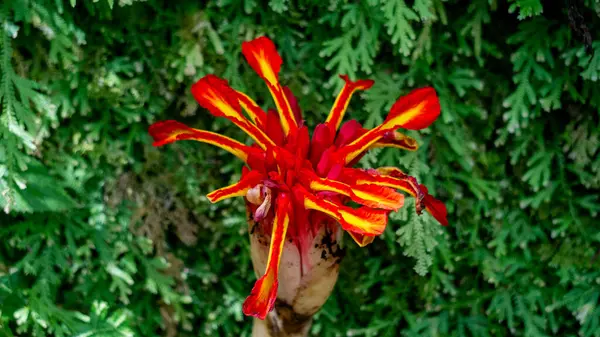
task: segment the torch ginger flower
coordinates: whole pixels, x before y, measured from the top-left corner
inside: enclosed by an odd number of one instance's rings
[[[389,211],[396,211],[403,206],[404,196],[397,189],[416,197],[416,210],[419,214],[425,209],[443,225],[447,225],[445,206],[429,194],[427,188],[396,168],[362,169],[351,168],[369,149],[377,147],[395,147],[413,151],[417,149],[416,140],[396,131],[400,128],[416,130],[428,127],[440,115],[440,106],[435,90],[429,87],[417,89],[397,100],[382,124],[370,130],[364,129],[355,119],[341,124],[352,95],[358,90],[367,90],[375,83],[371,80],[353,81],[342,75],[345,85],[337,97],[325,123],[317,125],[311,137],[305,125],[295,98],[288,88],[279,83],[279,73],[282,60],[271,40],[264,36],[242,44],[242,52],[249,64],[265,82],[273,97],[277,111],[265,112],[248,96],[230,87],[226,81],[213,75],[207,75],[192,86],[191,91],[198,103],[216,116],[227,118],[251,137],[255,144],[250,146],[216,133],[191,128],[174,120],[157,122],[150,127],[149,132],[154,139],[153,146],[160,146],[180,140],[194,140],[215,145],[230,152],[245,163],[240,181],[210,193],[206,197],[214,203],[230,197],[243,196],[252,218],[264,233],[270,233],[266,270],[256,270],[261,275],[243,305],[244,314],[264,319],[274,306],[278,293],[280,262],[286,241],[292,244],[300,257],[302,274],[311,268],[311,260],[308,255],[318,232],[335,233],[341,226],[362,248],[385,230]],[[362,206],[355,208],[345,205],[351,201]]]

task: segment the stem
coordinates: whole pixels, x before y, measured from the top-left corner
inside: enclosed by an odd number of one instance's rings
[[[312,323],[312,316],[307,316],[299,314],[293,311],[292,307],[278,300],[273,311],[269,313],[265,320],[262,320],[255,318],[253,324],[252,337],[307,337]]]

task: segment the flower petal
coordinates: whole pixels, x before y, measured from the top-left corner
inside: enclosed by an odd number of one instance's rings
[[[361,136],[369,130],[363,128],[359,122],[355,120],[349,120],[342,125],[335,140],[335,145],[338,147],[342,147],[357,139],[357,138]]]
[[[275,145],[272,140],[254,124],[250,123],[242,113],[240,104],[238,100],[239,96],[236,91],[229,87],[228,82],[213,75],[207,75],[194,84],[191,89],[193,95],[197,102],[203,107],[207,109],[214,115],[218,117],[224,117],[230,120],[250,136],[261,148],[265,149],[269,146]]]
[[[360,247],[364,247],[369,244],[372,243],[375,237],[373,236],[368,236],[351,232],[348,232],[352,238]]]
[[[249,153],[259,151],[258,149],[247,146],[239,142],[227,137],[216,133],[192,128],[187,126],[182,123],[172,120],[167,120],[154,123],[149,128],[149,134],[153,137],[154,141],[153,146],[162,146],[180,140],[195,140],[217,146],[233,154],[245,162],[247,161]]]
[[[283,89],[285,95],[289,103],[292,110],[294,116],[297,122],[301,122],[302,120],[302,113],[297,99],[291,90],[288,86],[284,86]]]
[[[370,207],[396,211],[402,207],[404,200],[404,196],[396,192],[392,189],[376,185],[350,185],[334,180],[319,177],[306,168],[300,171],[300,178],[304,184],[314,191],[325,191],[337,193],[348,197],[353,201],[366,206]]]
[[[444,204],[429,194],[427,188],[423,185],[419,184],[415,178],[405,174],[397,168],[388,167],[384,167],[378,169],[372,174],[356,169],[345,168],[342,174],[344,178],[345,182],[361,185],[369,184],[389,187],[399,189],[408,193],[417,199],[415,202],[417,213],[420,214],[424,208],[439,222],[444,226],[448,226],[447,214],[447,210]]]
[[[395,129],[401,127],[405,129],[416,130],[426,128],[437,119],[440,113],[440,105],[439,100],[435,91],[432,87],[425,87],[414,90],[408,94],[399,98],[392,107],[388,116],[384,122],[385,128]]]
[[[325,124],[318,124],[315,128],[313,134],[310,145],[310,152],[309,159],[313,166],[317,166],[325,150],[333,144],[334,136],[329,127]]]
[[[239,91],[235,91],[238,97],[238,102],[247,113],[253,123],[257,125],[261,129],[265,129],[266,123],[266,112],[261,108],[258,105],[255,101],[244,93]]]
[[[394,131],[399,128],[412,129],[420,129],[428,127],[440,115],[440,106],[438,97],[434,89],[429,87],[414,90],[405,96],[399,98],[390,111],[384,123],[368,131],[338,151],[338,155],[342,157],[347,164],[351,162],[388,133]]]
[[[425,195],[423,202],[427,211],[443,226],[448,226],[449,223],[447,219],[447,209],[445,205],[439,200],[435,198],[429,194],[427,189],[424,185],[420,185],[421,189],[424,191]]]
[[[243,42],[242,47],[242,52],[249,64],[266,83],[274,99],[278,111],[280,115],[280,121],[285,134],[287,135],[291,129],[297,127],[297,122],[286,94],[279,82],[278,76],[282,62],[280,55],[279,55],[273,42],[268,38],[263,36],[248,42]]]
[[[268,37],[262,36],[250,41],[242,43],[242,52],[250,66],[255,70],[259,76],[272,86],[276,86],[278,82],[278,75],[283,61],[278,53],[274,44]]]
[[[339,157],[343,159],[346,164],[350,163],[357,157],[361,155],[370,147],[378,141],[386,132],[385,130],[380,127],[375,128],[370,130],[360,136],[356,139],[345,146],[340,148],[336,153]]]
[[[391,147],[403,149],[411,151],[415,151],[418,149],[418,145],[415,139],[397,131],[385,133],[382,138],[381,138],[369,148],[386,147]]]
[[[295,185],[295,189],[300,191],[300,193],[304,199],[304,207],[308,209],[319,211],[328,215],[340,223],[341,226],[344,230],[366,235],[374,236],[382,234],[387,224],[387,211],[377,210],[367,207],[363,207],[356,209],[340,205],[328,200],[318,198],[299,185]]]
[[[212,192],[207,195],[207,197],[211,203],[215,203],[224,199],[238,196],[242,196],[246,195],[247,191],[262,182],[263,178],[263,174],[257,171],[252,170],[242,177],[239,182],[219,189]]]
[[[332,127],[332,131],[336,131],[342,121],[351,98],[353,94],[356,90],[367,90],[374,84],[374,80],[363,80],[351,81],[347,75],[339,75],[345,82],[344,86],[338,95],[326,120],[326,124],[327,123]]]
[[[277,197],[276,204],[275,217],[273,221],[273,225],[270,243],[269,254],[267,262],[267,268],[264,275],[257,280],[250,294],[243,303],[243,314],[250,316],[254,316],[260,319],[264,320],[269,312],[273,309],[275,301],[277,297],[278,281],[279,265],[285,241],[287,231],[290,220],[291,201],[287,194],[283,193]]]

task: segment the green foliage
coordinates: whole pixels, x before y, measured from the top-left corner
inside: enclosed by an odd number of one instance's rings
[[[152,148],[146,127],[158,119],[174,119],[243,140],[241,132],[222,119],[215,119],[197,106],[189,92],[190,84],[208,72],[222,76],[266,107],[272,107],[266,88],[240,57],[240,42],[265,33],[274,39],[284,60],[280,79],[296,93],[309,125],[322,121],[342,83],[337,74],[376,79],[376,85],[351,103],[349,115],[370,127],[379,124],[397,97],[418,86],[433,85],[441,98],[442,116],[430,129],[408,133],[419,141],[420,150],[410,153],[389,149],[371,151],[360,164],[369,167],[395,165],[414,175],[448,206],[450,226],[442,229],[429,215],[416,216],[412,200],[392,216],[385,234],[363,250],[349,243],[335,292],[314,321],[314,336],[567,336],[600,337],[600,233],[597,222],[600,211],[600,40],[594,35],[590,50],[570,26],[567,6],[534,0],[475,0],[468,4],[453,0],[287,1],[224,0],[216,2],[106,1],[10,0],[0,3],[0,253],[0,336],[250,336],[250,320],[242,315],[241,305],[255,280],[251,266],[243,205],[239,199],[212,205],[203,195],[238,178],[241,166],[222,151],[207,146],[182,142],[160,150]],[[588,32],[599,32],[598,5],[592,1],[570,1],[583,16]]]

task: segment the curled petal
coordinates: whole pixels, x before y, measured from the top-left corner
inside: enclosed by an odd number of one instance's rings
[[[426,187],[420,184],[421,189],[424,191],[425,195],[423,202],[427,211],[439,222],[444,226],[446,226],[449,224],[447,218],[447,209],[445,205],[439,200],[430,195]]]
[[[207,197],[211,203],[215,203],[224,199],[239,196],[243,196],[247,194],[248,190],[252,188],[262,182],[263,178],[263,174],[257,171],[250,171],[240,179],[240,181],[236,183],[231,185],[214,191],[208,194]]]
[[[233,154],[237,157],[246,162],[250,153],[255,152],[260,150],[247,146],[239,142],[225,136],[211,132],[191,128],[179,122],[172,120],[167,120],[152,124],[149,129],[149,134],[153,137],[154,141],[153,146],[162,146],[180,140],[193,140],[202,142],[217,146]]]
[[[415,139],[412,138],[399,132],[395,131],[396,132],[388,132],[384,134],[382,138],[372,145],[371,148],[384,147],[391,147],[403,149],[411,151],[415,151],[418,149],[418,145]]]
[[[331,127],[333,131],[337,130],[341,122],[342,121],[351,98],[353,94],[356,90],[367,90],[374,84],[374,80],[363,80],[351,81],[347,75],[339,75],[345,82],[344,86],[338,95],[326,120],[326,121]]]
[[[259,222],[266,218],[271,206],[272,194],[271,189],[267,187],[263,187],[264,195],[264,200],[256,210],[254,213],[254,221]]]
[[[352,238],[360,247],[364,247],[369,244],[373,242],[374,238],[374,236],[366,236],[364,235],[351,232],[348,232]]]
[[[280,55],[279,55],[273,42],[268,38],[263,36],[242,44],[242,52],[246,59],[250,65],[266,83],[274,99],[278,111],[280,115],[280,120],[283,130],[286,135],[293,129],[297,127],[297,122],[290,103],[282,86],[280,85],[278,76],[282,62]]]
[[[264,185],[260,184],[257,185],[249,189],[246,194],[246,198],[251,204],[256,205],[261,205],[263,202],[265,198],[263,191]]]
[[[265,149],[276,144],[262,131],[255,125],[249,122],[242,113],[240,104],[238,100],[239,96],[236,91],[229,87],[228,82],[213,75],[207,75],[194,84],[191,89],[193,96],[201,106],[207,109],[214,115],[220,117],[224,117],[230,120],[252,138],[261,148]]]
[[[283,193],[277,197],[276,204],[275,219],[274,217],[267,265],[267,269],[264,275],[257,280],[250,294],[243,303],[243,314],[250,316],[254,316],[260,319],[264,320],[267,315],[273,308],[277,296],[279,265],[288,227],[290,220],[291,202],[287,194]]]
[[[427,210],[439,222],[444,226],[448,226],[447,214],[447,210],[444,204],[429,194],[427,189],[424,185],[420,185],[415,178],[405,174],[397,168],[384,167],[369,173],[356,169],[344,169],[343,173],[344,181],[360,185],[369,184],[389,187],[399,189],[408,193],[416,199],[415,203],[417,213],[421,213],[423,209]]]

